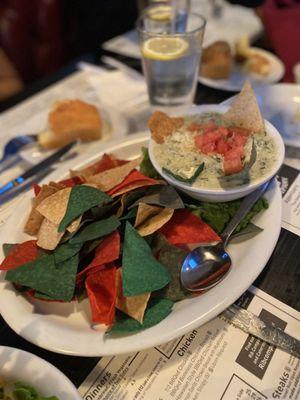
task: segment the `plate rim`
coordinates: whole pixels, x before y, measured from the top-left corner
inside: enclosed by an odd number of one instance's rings
[[[133,335],[128,335],[124,338],[125,346],[120,347],[116,350],[113,350],[114,345],[110,345],[106,348],[99,346],[92,350],[85,347],[81,349],[76,348],[68,349],[58,348],[38,338],[32,337],[26,330],[18,328],[17,324],[11,320],[9,313],[2,311],[3,307],[0,302],[0,311],[5,321],[15,332],[29,341],[41,347],[54,352],[68,355],[96,357],[102,356],[122,354],[142,350],[162,344],[172,340],[202,325],[215,317],[232,303],[247,290],[264,268],[276,245],[280,233],[281,225],[281,193],[277,182],[272,186],[273,194],[273,199],[276,203],[277,211],[277,224],[275,224],[277,231],[273,229],[272,243],[264,254],[263,261],[259,269],[250,271],[247,277],[247,285],[239,283],[233,292],[232,290],[230,297],[226,296],[218,300],[220,302],[202,314],[180,326],[175,326],[174,331],[165,332],[158,338],[154,335],[142,334],[151,330],[155,331],[159,324],[151,328],[139,332]],[[149,134],[140,133],[128,137],[126,141],[114,140],[108,143],[98,152],[88,158],[85,154],[74,160],[71,160],[62,167],[66,174],[71,167],[80,168],[80,166],[86,165],[98,158],[106,151],[115,151],[124,147],[136,144],[142,144],[149,138]],[[64,174],[58,169],[50,175],[42,182],[52,180],[63,178]],[[215,291],[211,290],[212,295],[203,298],[203,302],[211,302],[211,297],[220,290],[222,291],[223,285],[221,284],[216,287]],[[21,197],[15,207],[20,207],[20,204],[25,197],[30,197],[31,193],[29,192]],[[5,293],[5,289],[2,284],[7,282],[2,280],[0,284],[0,292]],[[9,226],[11,216],[4,226]],[[31,314],[36,316],[31,319],[37,319],[37,314]],[[114,337],[111,341],[117,341]],[[126,343],[128,338],[130,345]],[[7,293],[12,291],[6,289]],[[1,273],[0,277],[5,274]],[[232,292],[236,293],[232,296]],[[133,336],[135,340],[131,340]],[[67,326],[66,330],[70,329]]]

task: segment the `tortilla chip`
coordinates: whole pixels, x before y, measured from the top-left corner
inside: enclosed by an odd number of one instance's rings
[[[88,183],[92,183],[97,185],[100,189],[106,192],[113,188],[124,180],[129,173],[138,166],[142,160],[142,157],[140,157],[127,163],[123,165],[101,172],[98,174],[91,176],[87,181]]]
[[[53,181],[51,181],[49,182],[49,186],[50,186],[59,190],[63,189],[64,187],[64,185],[59,182],[58,183]]]
[[[197,243],[209,243],[213,242],[220,241],[220,237],[216,234],[210,226],[206,224],[203,220],[196,216],[186,209],[179,209],[174,211],[173,217],[158,231],[164,235],[170,244],[177,245],[183,245]]]
[[[151,116],[148,121],[148,126],[151,132],[151,135],[154,141],[160,144],[164,142],[166,137],[172,134],[175,130],[180,128],[183,125],[184,119],[180,117],[170,117],[166,114],[160,111],[155,111]]]
[[[77,274],[77,281],[78,283],[84,280],[87,274],[105,268],[105,265],[109,264],[118,259],[120,254],[120,236],[118,231],[116,230],[105,238],[97,247],[95,253],[94,257],[90,264]]]
[[[265,129],[264,125],[264,121],[261,114],[256,98],[250,83],[247,80],[242,90],[235,99],[229,110],[224,114],[224,119],[233,126],[247,129],[253,132],[263,133]]]
[[[82,215],[79,216],[79,217],[72,222],[71,223],[67,228],[67,231],[71,233],[72,233],[76,232],[79,228],[81,223]]]
[[[143,322],[144,315],[151,293],[145,293],[140,295],[128,297],[123,297],[122,280],[122,268],[117,269],[117,292],[116,305],[115,303],[116,308],[133,318],[142,324]]]
[[[72,188],[65,188],[58,191],[52,195],[43,200],[36,208],[36,210],[55,225],[59,225],[64,216],[66,212],[71,192]]]
[[[134,226],[135,228],[150,218],[158,214],[162,209],[162,207],[158,206],[154,206],[143,203],[141,203],[138,205],[138,209],[136,217]]]
[[[35,196],[36,197],[37,197],[41,190],[41,186],[35,183],[33,184],[33,188]]]
[[[43,221],[41,226],[39,230],[37,238],[38,238],[37,245],[42,248],[46,250],[53,250],[56,248],[60,241],[64,233],[65,232],[58,232],[58,225],[57,225],[45,218]]]
[[[125,160],[118,159],[113,155],[104,153],[101,159],[97,161],[91,165],[79,171],[80,173],[86,175],[84,176],[89,176],[94,175],[112,168],[126,164],[129,161]]]
[[[111,266],[111,267],[103,269],[89,275],[88,276],[85,282],[85,285],[90,304],[92,315],[92,322],[99,324],[103,324],[110,326],[114,323],[115,315],[115,306],[117,293],[116,290],[116,266]]]
[[[82,184],[86,181],[84,179],[79,176],[76,175],[76,176],[71,177],[67,179],[61,181],[58,183],[64,186],[62,187],[73,187],[73,186]]]
[[[32,209],[29,216],[24,228],[24,232],[28,234],[33,236],[37,235],[41,225],[44,218],[44,216],[39,212],[36,209],[42,202],[44,200],[57,192],[60,189],[53,187],[55,186],[47,185],[43,185],[37,196],[33,201],[33,204]]]
[[[153,233],[159,229],[166,223],[170,220],[175,210],[169,208],[165,208],[158,206],[149,205],[144,203],[139,203],[138,209],[135,222],[135,227],[141,236],[145,236],[149,235]]]
[[[106,194],[100,190],[88,184],[78,185],[68,188],[63,191],[70,190],[70,194],[66,205],[64,214],[62,218],[58,223],[59,227],[58,229],[60,232],[65,230],[74,220],[90,209],[96,206],[102,205],[111,201],[111,197]],[[62,210],[59,211],[62,212]]]
[[[153,255],[149,245],[127,221],[126,224],[125,235],[123,245],[122,263],[123,269],[123,292],[125,296],[135,296],[161,289],[169,283],[171,279],[170,275],[163,265],[158,262]]]
[[[157,181],[144,175],[140,172],[134,169],[134,170],[130,172],[128,176],[119,184],[114,187],[110,190],[108,192],[109,195],[113,197],[120,195],[133,190],[140,187],[152,185],[156,185]]]
[[[74,295],[76,274],[79,260],[78,254],[58,265],[55,263],[54,254],[49,255],[44,255],[31,262],[25,264],[13,270],[8,271],[5,278],[6,280],[26,286],[36,290],[41,293],[48,296],[48,299],[67,301],[71,301]]]
[[[147,309],[145,313],[144,318],[143,324],[141,324],[136,320],[129,317],[122,313],[119,313],[122,315],[117,315],[117,319],[114,325],[108,334],[119,333],[130,333],[137,332],[144,329],[149,328],[157,324],[164,319],[171,313],[174,302],[166,299],[156,299],[154,298],[149,301]]]
[[[0,265],[0,270],[11,270],[29,262],[33,261],[37,258],[38,254],[37,242],[35,240],[32,240],[22,243],[14,245]]]

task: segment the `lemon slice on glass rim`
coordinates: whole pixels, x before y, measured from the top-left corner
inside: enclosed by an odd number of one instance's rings
[[[176,59],[182,57],[186,52],[189,47],[189,43],[185,40],[179,37],[156,37],[146,40],[142,45],[141,52],[144,57],[149,59],[165,61],[170,60]]]

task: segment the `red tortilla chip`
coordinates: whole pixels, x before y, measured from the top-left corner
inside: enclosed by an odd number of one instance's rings
[[[104,154],[101,159],[90,166],[84,169],[83,171],[91,174],[94,175],[112,168],[128,163],[128,161],[115,158],[115,157],[109,154]]]
[[[188,210],[184,209],[180,209],[174,211],[173,217],[158,231],[164,235],[170,244],[177,245],[182,245],[196,243],[208,243],[218,241],[220,241],[220,237],[215,233],[213,229],[202,220],[198,217],[193,214]]]
[[[37,240],[30,240],[23,243],[16,244],[3,261],[0,266],[0,270],[11,270],[16,268],[26,263],[33,261],[37,258],[38,254]]]
[[[154,179],[150,178],[138,171],[139,170],[133,169],[122,182],[114,187],[107,192],[110,196],[118,194],[122,194],[126,192],[126,188],[128,191],[132,190],[135,188],[145,186],[158,184],[158,181]],[[140,184],[137,186],[138,182]]]
[[[117,270],[115,266],[111,266],[111,267],[103,269],[95,273],[89,274],[85,282],[85,285],[90,304],[92,315],[92,321],[95,323],[104,324],[110,326],[114,323],[115,315],[115,306],[117,294],[116,285],[116,274]]]
[[[114,261],[119,258],[120,250],[120,236],[117,230],[106,237],[99,245],[96,249],[94,258],[88,266],[87,266],[81,271],[76,275],[76,280],[78,286],[85,278],[88,274],[96,272],[103,269],[105,265]]]
[[[41,186],[35,183],[33,184],[33,188],[35,196],[36,197],[37,197],[41,190]]]
[[[78,176],[75,176],[58,182],[66,187],[72,187],[76,185],[79,185],[85,182],[85,181],[82,177]]]

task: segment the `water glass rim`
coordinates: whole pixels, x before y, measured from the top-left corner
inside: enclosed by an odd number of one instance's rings
[[[137,20],[135,25],[138,32],[141,33],[148,35],[152,35],[156,37],[178,37],[191,36],[196,33],[204,29],[206,25],[206,19],[201,14],[193,12],[189,12],[188,15],[190,15],[198,17],[202,22],[200,26],[196,28],[189,31],[174,33],[159,33],[154,31],[150,31],[145,29],[140,26],[143,19],[148,12],[148,10],[145,10],[139,17]]]

